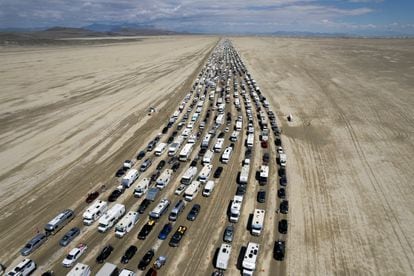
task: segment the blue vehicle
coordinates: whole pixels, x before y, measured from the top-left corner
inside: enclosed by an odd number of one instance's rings
[[[166,223],[168,224],[165,224],[163,228],[159,234],[158,239],[163,240],[165,240],[168,236],[170,232],[171,232],[173,227],[171,223]]]

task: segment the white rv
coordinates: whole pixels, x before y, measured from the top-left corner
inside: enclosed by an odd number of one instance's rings
[[[280,165],[283,167],[287,166],[286,165],[287,157],[285,153],[281,153],[280,155],[279,153],[279,157]]]
[[[134,169],[130,169],[122,179],[121,183],[125,188],[129,188],[135,181],[139,176],[139,174],[138,170]]]
[[[83,221],[84,225],[90,225],[95,221],[101,217],[107,210],[108,206],[107,202],[100,200],[96,200],[92,205],[88,207],[86,211],[83,214]]]
[[[246,164],[242,166],[241,172],[239,176],[239,183],[242,184],[247,184],[248,182],[249,177],[250,165],[248,164]]]
[[[107,276],[118,275],[118,270],[117,266],[111,263],[108,262],[107,261],[95,275],[96,276]]]
[[[226,148],[223,153],[221,158],[222,162],[226,164],[228,163],[231,156],[231,155],[233,148],[229,146],[229,147]]]
[[[259,184],[263,185],[267,183],[269,174],[269,167],[265,165],[261,165],[260,169],[259,180]]]
[[[242,121],[238,120],[237,122],[236,120],[236,126],[235,126],[237,131],[241,131],[242,129]]]
[[[182,184],[189,185],[195,176],[196,176],[197,172],[197,167],[189,167],[185,172],[180,181]]]
[[[238,222],[240,215],[243,200],[243,196],[241,196],[235,195],[232,202],[231,207],[230,217],[230,221],[234,223]]]
[[[171,179],[173,172],[173,170],[169,169],[167,169],[162,172],[162,173],[158,178],[156,181],[156,187],[160,189],[161,190],[166,187],[169,183]]]
[[[212,163],[212,159],[214,155],[214,152],[210,150],[207,150],[203,157],[202,161],[203,165]]]
[[[185,137],[185,138],[189,135],[190,135],[192,130],[188,128],[185,128],[182,133],[181,136]]]
[[[130,211],[116,224],[115,229],[115,236],[121,238],[127,234],[129,232],[130,232],[133,227],[137,222],[139,218],[139,216],[138,212],[134,212]]]
[[[193,145],[195,145],[191,143],[187,143],[183,148],[180,153],[179,156],[179,160],[182,161],[187,161],[191,154],[193,149]]]
[[[165,143],[162,143],[158,144],[154,151],[154,154],[157,156],[163,155],[161,154],[166,150],[167,146],[167,144]]]
[[[144,178],[139,182],[135,188],[134,192],[134,196],[139,198],[143,196],[147,191],[150,183],[151,182],[150,178]]]
[[[199,191],[201,184],[199,181],[193,181],[187,188],[184,193],[184,196],[185,200],[190,201],[192,201],[197,195]]]
[[[232,248],[230,244],[224,243],[223,243],[220,248],[219,251],[218,256],[217,254],[216,266],[217,269],[226,270],[228,267],[231,251]]]
[[[265,210],[261,209],[255,209],[253,215],[253,217],[251,225],[251,229],[252,235],[259,236],[261,233],[263,229],[264,225],[265,214]]]
[[[197,136],[195,134],[191,134],[193,135],[190,135],[187,141],[188,143],[195,144],[197,140]]]
[[[208,179],[210,176],[212,169],[213,166],[210,164],[205,164],[201,170],[200,174],[199,174],[198,179],[201,183],[205,183],[209,180]]]
[[[155,220],[160,218],[167,210],[170,204],[170,202],[168,199],[164,198],[165,199],[162,199],[156,207],[151,211],[149,215],[150,219],[155,219]]]
[[[210,134],[206,134],[203,139],[201,144],[201,148],[208,148],[212,135]]]
[[[121,204],[115,204],[113,207],[108,210],[106,214],[99,219],[99,223],[98,230],[100,232],[105,232],[111,228],[125,213],[125,206]]]
[[[210,196],[215,186],[215,182],[211,180],[208,180],[203,190],[203,196],[207,196],[206,197]]]
[[[256,264],[257,258],[259,251],[259,244],[251,242],[249,242],[243,260],[242,264],[243,272],[242,270],[243,275],[249,276],[253,274],[256,268]]]
[[[174,156],[177,152],[181,145],[182,144],[177,141],[175,141],[169,146],[168,151],[168,156]],[[180,137],[182,137],[181,135]]]
[[[218,138],[214,146],[214,151],[216,152],[220,152],[222,149],[224,141],[224,138]]]
[[[217,123],[215,124],[222,125],[224,121],[224,114],[219,114],[216,119],[215,121]]]
[[[247,137],[247,141],[246,144],[248,148],[252,148],[254,145],[254,134],[250,133]]]
[[[81,263],[77,263],[70,271],[68,274],[65,275],[70,276],[90,276],[91,274],[91,269],[88,265]]]
[[[235,142],[237,141],[238,137],[240,132],[238,131],[233,131],[230,137],[230,141]]]

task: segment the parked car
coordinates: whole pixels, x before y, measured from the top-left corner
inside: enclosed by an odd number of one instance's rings
[[[159,269],[164,265],[165,265],[167,258],[166,256],[159,256],[156,260],[153,265],[154,268],[158,270]]]
[[[131,260],[136,253],[137,251],[137,247],[133,245],[131,245],[125,252],[121,259],[121,263],[126,264]]]
[[[175,190],[174,194],[177,195],[181,195],[183,193],[187,186],[184,184],[180,184],[176,190]]]
[[[264,190],[259,190],[257,196],[257,201],[260,203],[265,203],[266,195],[266,191]]]
[[[147,199],[144,199],[139,206],[137,210],[138,213],[143,214],[149,205],[150,205],[151,201]]]
[[[148,158],[149,159],[144,160],[144,161],[141,165],[140,170],[141,172],[145,172],[152,164],[152,160]]]
[[[154,172],[151,176],[151,180],[152,182],[156,181],[159,176],[160,176],[161,172],[158,170]]]
[[[198,204],[194,204],[192,208],[188,214],[187,216],[187,220],[192,221],[194,221],[198,215],[200,211],[201,206]]]
[[[219,168],[218,166],[214,173],[214,178],[220,178],[221,174],[223,170],[223,167],[219,166]]]
[[[153,140],[154,141],[150,141],[147,146],[147,152],[151,152],[155,147],[157,142]]]
[[[163,240],[165,240],[168,236],[170,232],[171,232],[173,227],[172,223],[166,223],[161,231],[158,236],[158,239]]]
[[[13,269],[6,274],[8,276],[20,276],[20,275],[24,276],[32,274],[36,269],[37,268],[36,264],[33,260],[27,259],[23,259],[20,263],[16,265]]]
[[[284,199],[286,197],[286,193],[284,188],[280,188],[277,193],[279,198]]]
[[[124,191],[120,189],[116,189],[109,195],[108,200],[109,202],[113,202],[117,200],[117,199],[123,192]]]
[[[252,155],[252,151],[249,147],[247,150],[246,148],[245,155],[245,159],[250,159]]]
[[[146,153],[146,152],[142,150],[138,153],[137,158],[137,160],[140,160],[144,158]]]
[[[106,245],[108,246],[105,246],[95,260],[99,263],[103,263],[109,256],[113,250],[114,248],[110,245]]]
[[[166,134],[168,131],[168,127],[164,127],[162,130],[162,134]]]
[[[268,141],[262,141],[261,143],[261,147],[264,148],[268,148]]]
[[[283,214],[287,214],[288,212],[288,202],[287,200],[283,200],[280,204],[280,212]]]
[[[164,160],[161,160],[158,164],[156,168],[158,170],[162,170],[166,163]]]
[[[234,226],[232,225],[230,225],[226,227],[224,232],[223,239],[226,242],[231,243],[233,239],[234,233]]]
[[[170,136],[167,141],[167,144],[171,144],[174,140],[174,137],[172,136]]]
[[[43,233],[39,233],[33,238],[29,241],[27,243],[20,251],[20,252],[22,256],[26,256],[33,252],[45,242],[47,238],[45,234]]]
[[[126,171],[123,167],[119,169],[118,170],[115,174],[116,177],[120,177],[124,175]]]
[[[62,262],[62,265],[65,267],[69,267],[73,266],[80,257],[86,250],[87,249],[87,245],[85,244],[79,244],[79,245],[70,251],[69,253]]]
[[[246,185],[240,185],[237,187],[236,194],[237,195],[243,195],[245,194],[247,189]]]
[[[190,164],[191,167],[196,167],[197,165],[197,161],[199,160],[196,159],[192,160],[192,162]]]
[[[286,176],[282,176],[280,179],[280,185],[282,186],[286,186],[287,184],[287,180]]]
[[[264,164],[268,164],[270,159],[270,154],[266,152],[265,154],[264,152],[262,159]]]
[[[167,163],[170,165],[175,163],[178,162],[178,158],[176,156],[172,156],[168,161]]]
[[[138,239],[145,240],[147,236],[152,230],[155,224],[155,220],[149,220],[142,228],[138,234]]]
[[[153,249],[149,249],[151,250],[147,251],[141,260],[138,265],[138,269],[143,270],[145,270],[148,265],[152,260],[155,254],[154,250]]]
[[[288,223],[286,219],[283,219],[279,221],[278,226],[278,231],[282,234],[287,234],[288,227]]]
[[[285,241],[279,240],[278,239],[275,243],[274,250],[274,258],[277,260],[282,261],[284,260],[285,252]]]
[[[179,161],[175,161],[177,162],[173,163],[171,169],[175,172],[179,169],[180,165],[180,162]]]
[[[98,199],[98,197],[100,193],[97,191],[93,191],[95,192],[88,193],[87,197],[85,201],[87,204],[88,202],[88,204],[93,202],[97,197]]]
[[[177,247],[179,244],[187,229],[187,227],[182,225],[181,224],[172,237],[169,243],[170,246],[173,247]]]
[[[59,243],[63,247],[68,245],[72,240],[80,234],[80,229],[76,227],[72,227],[68,232],[67,231],[61,239]]]

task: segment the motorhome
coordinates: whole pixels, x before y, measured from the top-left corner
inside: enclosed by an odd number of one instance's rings
[[[255,209],[253,214],[253,218],[251,224],[251,231],[252,235],[259,236],[261,233],[263,229],[264,225],[265,214],[265,210],[261,209]]]
[[[215,121],[217,123],[215,124],[222,125],[224,121],[224,114],[219,114],[216,119]]]
[[[237,141],[238,137],[240,132],[238,131],[233,131],[230,137],[230,141],[235,142]]]
[[[248,182],[250,169],[250,165],[249,164],[245,164],[244,166],[243,164],[239,177],[239,184],[247,184]]]
[[[190,135],[192,131],[191,129],[187,128],[185,128],[182,133],[181,136],[185,137],[185,138],[189,136],[187,135]]]
[[[201,185],[202,184],[198,181],[192,181],[192,182],[187,188],[184,193],[184,196],[185,200],[190,201],[192,201],[197,195]]]
[[[87,265],[82,263],[77,263],[69,272],[66,276],[90,276],[91,274],[91,270],[90,266]]]
[[[47,236],[49,235],[53,235],[55,234],[61,229],[74,218],[74,211],[70,209],[66,209],[60,213],[53,219],[46,224],[44,228]]]
[[[226,270],[228,267],[231,251],[232,248],[230,244],[224,243],[223,243],[220,248],[217,256],[216,263],[216,267],[217,269]]]
[[[170,204],[170,202],[168,199],[164,198],[165,199],[162,199],[156,207],[151,211],[149,215],[150,219],[154,219],[156,220],[160,218],[167,210]]]
[[[252,148],[254,145],[254,134],[250,133],[249,135],[248,133],[246,144],[248,148]]]
[[[189,185],[195,176],[196,176],[197,172],[197,167],[194,167],[190,166],[185,172],[180,181],[182,184]]]
[[[249,242],[242,262],[242,271],[243,275],[249,276],[253,275],[254,272],[256,268],[256,264],[257,258],[259,251],[259,244],[251,242]]]
[[[173,170],[171,169],[167,169],[162,172],[162,173],[158,178],[156,181],[156,187],[160,189],[161,190],[166,187],[169,183],[173,174]]]
[[[205,183],[209,180],[208,179],[210,176],[212,169],[213,166],[210,164],[205,164],[201,170],[200,174],[199,174],[198,179],[201,183]]]
[[[284,167],[286,166],[287,157],[285,153],[281,153],[280,155],[279,153],[279,161],[281,166]]]
[[[176,141],[174,142],[169,146],[168,151],[168,156],[174,156],[177,152],[181,145],[181,143],[179,143]],[[181,135],[180,137],[182,137]]]
[[[134,190],[134,196],[139,198],[143,196],[147,191],[151,181],[150,178],[144,178],[138,183]]]
[[[138,212],[134,212],[130,211],[116,224],[115,229],[115,236],[121,238],[131,231],[134,225],[138,222],[139,216]]]
[[[202,161],[203,165],[212,163],[213,155],[214,157],[214,152],[211,150],[207,150],[203,157]]]
[[[236,123],[235,127],[237,131],[241,131],[242,129],[242,121],[238,120],[237,122],[236,120]]]
[[[230,217],[230,221],[234,223],[238,222],[240,215],[243,200],[243,196],[239,195],[235,195],[232,202],[231,207]]]
[[[224,142],[224,138],[218,138],[214,146],[214,151],[216,152],[220,152],[222,149]]]
[[[209,145],[212,135],[210,134],[206,134],[203,139],[201,144],[201,148],[203,148],[207,149]]]
[[[187,161],[191,154],[193,149],[193,145],[195,145],[191,143],[187,143],[183,148],[180,153],[179,156],[179,160],[184,162]]]
[[[197,136],[194,134],[193,134],[189,136],[187,142],[190,143],[195,144],[197,140]]]
[[[100,200],[96,200],[93,204],[89,206],[83,214],[83,224],[88,226],[92,224],[93,222],[97,220],[104,214],[105,214],[108,208],[108,203],[104,201]]]
[[[261,165],[260,169],[259,180],[259,184],[263,185],[267,183],[269,174],[269,167],[266,165]]]
[[[99,219],[99,223],[98,230],[100,232],[105,232],[111,228],[125,213],[125,205],[119,204],[115,204],[113,207],[108,210],[106,214]]]
[[[167,146],[167,144],[165,143],[162,143],[158,144],[154,151],[154,154],[157,156],[163,155],[161,154],[166,150]]]
[[[218,106],[218,110],[219,114],[225,113],[224,112],[225,108],[225,104],[223,103],[219,105]]]
[[[231,155],[233,148],[230,146],[226,148],[223,153],[221,159],[222,162],[226,164],[228,163],[231,156]]]
[[[130,169],[122,179],[121,184],[124,186],[122,187],[128,188],[134,183],[139,176],[139,174],[138,170],[134,169]]]
[[[209,197],[214,189],[215,185],[215,182],[211,180],[209,180],[204,187],[203,192],[203,196],[208,197]]]

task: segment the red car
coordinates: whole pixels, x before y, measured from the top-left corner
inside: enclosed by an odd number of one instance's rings
[[[266,141],[262,141],[261,143],[261,147],[264,148],[268,148],[268,142]]]
[[[85,203],[89,203],[88,204],[93,202],[99,195],[99,192],[97,191],[93,191],[95,192],[88,193],[88,195],[85,201],[87,202]]]

